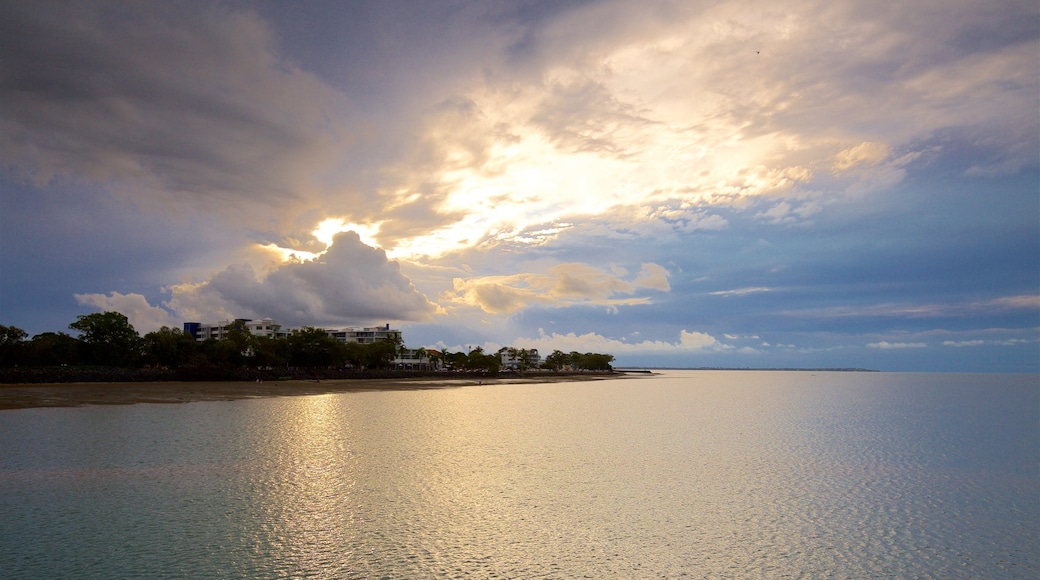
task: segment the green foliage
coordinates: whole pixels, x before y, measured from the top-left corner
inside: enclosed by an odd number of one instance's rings
[[[0,325],[0,346],[7,346],[23,342],[28,336],[26,332],[18,327],[12,326]]]
[[[0,325],[0,366],[9,366],[19,364],[24,354],[25,346],[25,340],[28,334],[23,330],[14,326],[10,326]]]
[[[144,354],[144,361],[148,364],[169,367],[176,367],[184,365],[191,361],[198,349],[197,343],[192,335],[175,328],[163,326],[160,330],[147,333],[142,339]]]
[[[560,370],[569,364],[569,356],[561,351],[559,350],[554,350],[551,354],[546,357],[543,362],[543,367],[555,370]]]
[[[291,333],[286,340],[288,344],[288,362],[290,366],[309,368],[340,366],[346,361],[347,352],[344,344],[328,335],[324,329],[309,327],[305,327]]]
[[[191,334],[175,328],[164,327],[140,337],[125,315],[117,312],[104,312],[80,316],[68,327],[80,334],[79,338],[63,333],[42,333],[27,341],[25,332],[17,327],[0,325],[0,366],[50,366],[83,364],[113,366],[144,364],[186,370],[210,377],[215,372],[230,376],[234,370],[245,366],[263,368],[299,367],[304,368],[334,368],[348,364],[360,370],[393,368],[393,361],[406,350],[399,334],[388,340],[366,344],[341,342],[329,336],[323,328],[306,327],[294,331],[285,339],[256,336],[249,332],[245,324],[237,320],[227,331],[224,340],[209,339],[199,344]],[[533,366],[533,352],[525,349],[504,348],[493,354],[486,353],[480,346],[467,353],[458,352],[429,353],[423,348],[417,349],[415,355],[418,359],[442,364],[449,369],[497,372],[501,369],[501,355],[506,352],[524,369]],[[557,350],[544,359],[543,368],[585,370],[610,370],[614,356],[606,354],[572,352],[568,354]]]
[[[353,342],[344,344],[345,362],[350,365],[359,370],[364,370],[366,366],[366,349],[364,344],[363,344]]]
[[[141,353],[141,340],[137,332],[129,322],[127,317],[121,313],[109,311],[78,316],[76,321],[70,324],[69,328],[80,333],[80,339],[85,345],[86,355],[84,363],[111,366],[129,366],[137,363]]]
[[[501,369],[501,361],[499,353],[491,354],[486,354],[481,347],[476,347],[467,354],[459,352],[453,353],[447,352],[442,355],[441,359],[448,368],[456,370],[479,370],[496,373]]]
[[[363,345],[365,349],[365,364],[367,368],[386,369],[390,369],[399,351],[399,347],[396,341],[378,341]]]
[[[252,365],[256,367],[267,368],[278,368],[287,366],[289,358],[289,345],[286,340],[262,336],[253,336],[253,355],[251,361]]]
[[[574,351],[568,354],[558,350],[555,350],[544,359],[543,367],[558,370],[569,368],[575,370],[593,370],[602,371],[611,370],[611,364],[614,360],[614,356],[609,354],[589,353],[581,353]]]
[[[24,364],[32,366],[51,366],[74,365],[80,364],[83,345],[80,340],[65,333],[46,332],[34,336],[27,346]]]

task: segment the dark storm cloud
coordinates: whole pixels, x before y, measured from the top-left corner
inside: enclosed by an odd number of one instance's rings
[[[34,2],[4,4],[0,9],[3,33],[0,37],[0,97],[4,110],[0,122],[0,162],[42,186],[56,177],[117,183],[132,188],[134,198],[156,196],[227,202],[241,198],[271,202],[299,196],[302,189],[314,186],[311,173],[320,173],[329,160],[328,146],[347,137],[329,116],[341,99],[314,77],[276,58],[268,25],[247,14],[228,12],[216,6],[179,3],[94,3]]]

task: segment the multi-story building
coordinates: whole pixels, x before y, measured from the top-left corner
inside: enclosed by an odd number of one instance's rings
[[[393,362],[394,368],[405,370],[444,370],[444,363],[439,351],[431,349],[411,349],[405,348],[400,351]]]
[[[244,319],[226,320],[217,324],[207,324],[196,322],[185,322],[183,326],[185,332],[192,334],[198,342],[204,341],[211,338],[219,340],[226,338],[231,329],[237,324],[242,324],[247,331],[256,336],[262,336],[272,338],[286,338],[293,330],[284,328],[281,324],[269,318],[258,320]],[[345,343],[354,343],[369,344],[381,341],[388,341],[401,342],[402,334],[400,330],[392,329],[387,325],[378,327],[351,327],[342,330],[324,329],[330,337]]]
[[[402,342],[402,334],[400,330],[392,329],[388,323],[383,327],[351,327],[341,330],[326,330],[329,336],[345,343],[354,343],[369,344],[381,341],[385,341]]]
[[[519,369],[538,368],[541,364],[541,358],[537,349],[526,349],[504,348],[499,351],[502,369]]]
[[[290,333],[278,323],[270,318],[265,318],[260,320],[243,319],[227,320],[217,324],[209,324],[194,322],[185,322],[183,326],[184,332],[192,334],[198,342],[204,341],[211,338],[219,340],[226,338],[231,329],[237,324],[241,324],[251,334],[255,336],[262,336],[270,338],[284,338]]]

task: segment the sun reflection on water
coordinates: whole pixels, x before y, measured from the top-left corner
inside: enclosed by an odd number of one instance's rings
[[[274,424],[268,438],[261,443],[274,447],[263,452],[272,458],[273,464],[264,466],[259,473],[257,505],[261,536],[256,538],[255,551],[270,553],[285,572],[293,576],[328,578],[342,577],[352,547],[358,545],[356,513],[351,507],[355,482],[354,454],[344,444],[351,439],[351,423],[345,415],[341,399],[331,395],[292,398],[292,404],[284,407],[286,415]]]

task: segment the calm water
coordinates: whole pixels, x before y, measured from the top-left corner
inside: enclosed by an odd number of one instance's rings
[[[0,575],[6,578],[680,578],[1040,578],[1040,379],[1035,375],[1010,375],[677,371],[658,376],[586,383],[470,387],[430,391],[362,393],[229,402],[0,411]]]

